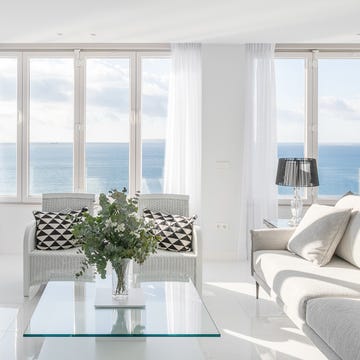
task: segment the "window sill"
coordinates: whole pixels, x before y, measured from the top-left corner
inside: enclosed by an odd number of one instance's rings
[[[336,204],[337,202],[341,197],[342,196],[339,196],[337,197],[319,198],[313,201],[307,199],[303,199],[303,205],[305,206],[309,206],[313,203],[315,203],[323,205],[327,205],[332,206]],[[278,200],[278,205],[281,206],[290,206],[291,197],[287,198],[282,198]]]

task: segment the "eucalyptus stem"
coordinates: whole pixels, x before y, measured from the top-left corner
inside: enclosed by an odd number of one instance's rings
[[[130,264],[130,259],[122,259],[121,261],[114,266],[113,264],[113,268],[117,277],[116,286],[115,284],[114,294],[115,296],[120,295],[127,295],[128,289],[128,275],[129,277],[128,271]]]

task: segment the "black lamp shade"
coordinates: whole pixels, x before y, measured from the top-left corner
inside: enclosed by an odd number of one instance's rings
[[[278,185],[296,187],[312,187],[319,186],[318,172],[317,169],[316,159],[310,158],[279,158],[276,180],[276,184]]]

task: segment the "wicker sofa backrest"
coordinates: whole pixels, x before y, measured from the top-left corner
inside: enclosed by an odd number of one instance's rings
[[[79,210],[85,207],[88,208],[90,214],[94,214],[94,207],[95,195],[87,193],[47,193],[42,195],[42,211],[51,211],[58,212],[67,209],[75,210]]]
[[[142,194],[139,198],[139,213],[142,214],[145,208],[149,209],[153,211],[158,211],[163,212],[169,214],[185,216],[189,216],[189,195],[167,194]]]

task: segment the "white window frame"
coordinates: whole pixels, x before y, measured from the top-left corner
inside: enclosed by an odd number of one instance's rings
[[[4,51],[0,51],[0,58],[15,58],[17,61],[17,121],[16,150],[16,195],[10,195],[0,194],[0,202],[3,203],[21,202],[22,176],[22,130],[23,114],[22,91],[22,52]]]
[[[37,204],[41,202],[41,196],[29,194],[29,160],[30,92],[30,79],[29,64],[31,58],[74,58],[74,125],[73,148],[73,192],[85,192],[86,182],[85,176],[86,110],[86,59],[93,58],[128,58],[130,62],[130,98],[129,121],[130,136],[129,153],[129,194],[132,195],[141,190],[142,176],[141,98],[142,93],[141,64],[142,58],[171,58],[170,47],[164,44],[156,45],[149,45],[143,49],[130,46],[127,48],[123,46],[108,49],[104,47],[91,47],[83,49],[65,46],[61,49],[49,49],[44,46],[34,49],[22,49],[18,51],[8,51],[0,49],[0,57],[17,57],[17,165],[17,194],[13,196],[0,195],[0,203],[28,203]]]
[[[23,105],[23,109],[22,146],[23,144],[22,153],[22,184],[21,182],[22,190],[22,202],[27,203],[41,203],[41,196],[37,195],[31,195],[29,189],[30,185],[29,180],[30,161],[29,157],[30,137],[30,59],[53,58],[63,58],[74,59],[74,53],[70,51],[58,51],[54,52],[42,51],[37,52],[27,52],[23,54],[23,75],[22,73],[23,81],[22,89]],[[76,145],[73,137],[73,190],[75,185],[74,175],[75,171],[75,151]],[[76,78],[74,72],[74,113],[77,106],[75,95],[76,84],[75,83]],[[74,131],[76,126],[75,117],[74,115]],[[75,67],[75,60],[74,65]]]
[[[275,58],[288,59],[304,59],[305,67],[305,121],[304,156],[314,158],[318,160],[318,59],[345,59],[360,58],[360,50],[348,51],[341,50],[337,51],[333,50],[323,49],[323,51],[316,49],[311,49],[303,50],[285,51],[275,51]],[[315,201],[321,204],[334,205],[338,199],[338,196],[318,196],[318,187],[313,188],[305,188],[304,195],[304,205],[309,205]],[[279,205],[289,205],[290,196],[278,196],[278,201]]]
[[[143,52],[145,51],[139,51],[136,58],[138,79],[137,77],[137,86],[136,109],[135,115],[136,131],[136,141],[135,139],[136,147],[136,154],[137,158],[136,165],[136,191],[142,191],[142,134],[141,127],[142,121],[141,117],[142,113],[142,105],[141,101],[142,95],[142,77],[141,79],[142,71],[142,59],[146,58],[155,59],[157,58],[162,59],[167,58],[171,58],[170,52],[158,51],[157,52],[151,51]]]
[[[87,52],[80,52],[80,63],[78,66],[80,72],[81,81],[80,85],[82,92],[80,108],[82,112],[79,116],[78,123],[78,136],[81,141],[80,142],[78,152],[78,181],[76,191],[85,191],[86,187],[86,171],[85,167],[86,163],[85,156],[86,132],[86,59],[92,59],[110,58],[115,59],[129,59],[129,79],[130,93],[129,124],[129,194],[134,194],[136,190],[136,179],[135,164],[137,160],[135,149],[136,145],[134,141],[136,131],[134,115],[136,111],[136,93],[137,89],[136,84],[136,55],[134,52],[92,51]]]

